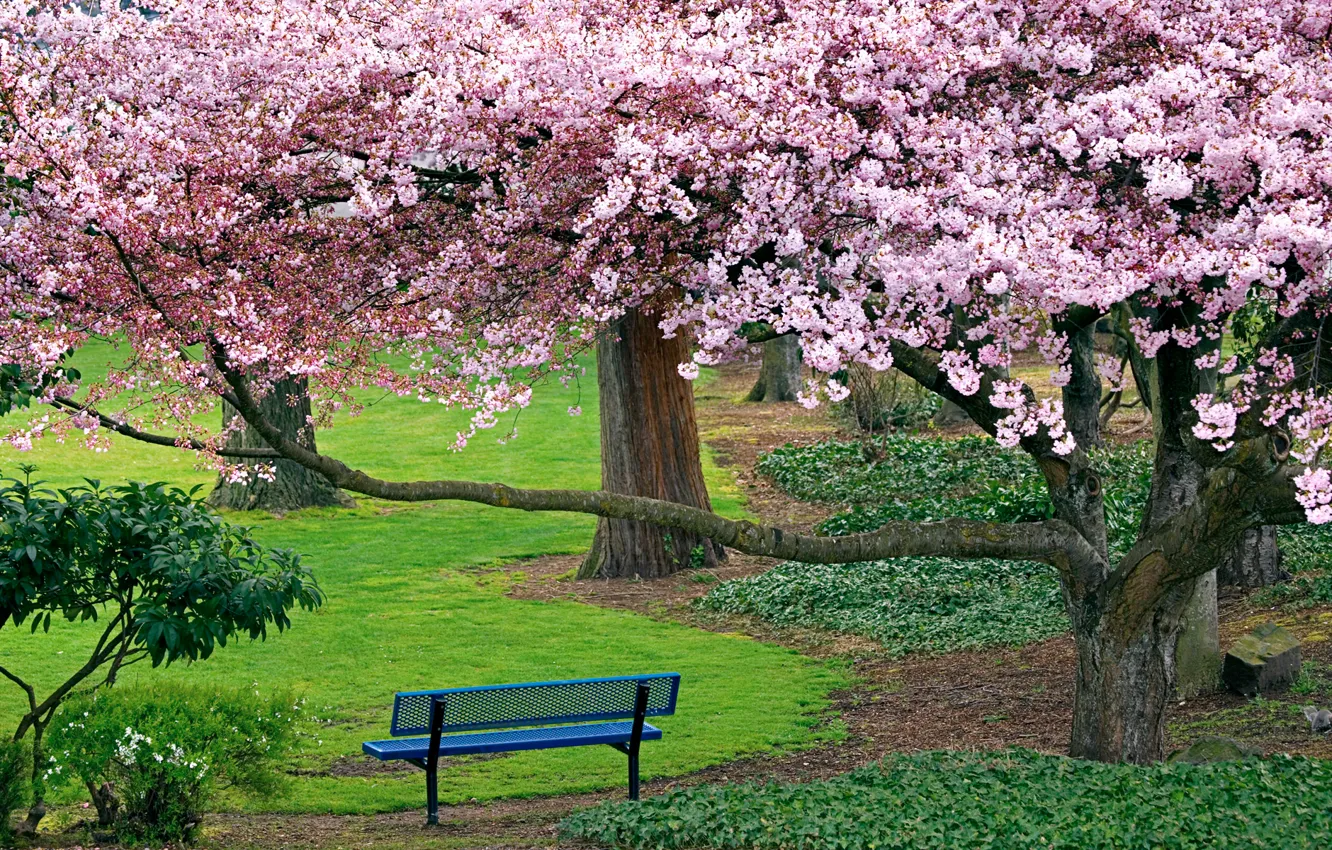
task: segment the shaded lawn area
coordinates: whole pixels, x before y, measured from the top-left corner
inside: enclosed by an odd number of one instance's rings
[[[594,518],[567,514],[530,514],[456,502],[407,505],[363,500],[355,511],[311,510],[277,519],[261,514],[232,514],[234,520],[257,526],[260,541],[301,551],[329,596],[317,614],[296,613],[292,630],[261,643],[229,646],[205,662],[158,671],[130,668],[124,679],[147,675],[270,690],[291,689],[307,699],[306,711],[324,723],[295,760],[288,794],[260,799],[223,798],[223,805],[248,811],[366,813],[423,806],[423,780],[419,771],[376,770],[359,755],[362,740],[387,737],[393,691],[677,670],[683,675],[678,716],[660,720],[667,737],[644,747],[644,777],[682,774],[749,753],[807,745],[836,733],[837,726],[818,725],[830,691],[844,682],[841,671],[780,648],[578,603],[524,601],[507,598],[508,575],[487,567],[530,556],[583,551],[591,538]],[[373,474],[394,478],[455,477],[533,487],[595,488],[598,484],[596,378],[590,367],[579,388],[544,387],[518,419],[519,438],[502,447],[485,431],[461,454],[447,449],[465,417],[410,399],[366,395],[370,410],[318,435],[321,449]],[[450,763],[440,774],[441,798],[444,803],[621,787],[626,759],[608,747],[585,747]],[[26,455],[0,449],[0,471],[13,476],[21,462],[39,466],[35,477],[63,487],[84,478],[162,480],[183,486],[212,483],[213,474],[193,468],[193,455],[118,438],[107,454],[47,441]],[[90,628],[54,622],[50,634],[29,635],[26,628],[0,630],[0,653],[5,665],[49,688],[80,663],[94,635]],[[732,481],[707,458],[704,462],[716,509],[733,517],[745,513]],[[22,706],[20,690],[6,683],[0,690],[0,729],[12,729]],[[115,354],[102,346],[79,358],[86,377]],[[587,411],[579,418],[564,412],[575,403]]]

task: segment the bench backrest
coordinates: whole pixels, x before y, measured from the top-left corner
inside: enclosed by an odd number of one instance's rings
[[[445,701],[443,732],[455,732],[633,718],[638,682],[650,686],[646,717],[674,714],[680,678],[678,673],[501,685],[399,693],[395,695],[391,732],[393,736],[428,734],[432,698],[441,696]]]

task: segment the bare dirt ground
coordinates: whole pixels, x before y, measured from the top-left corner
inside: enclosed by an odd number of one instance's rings
[[[652,581],[570,581],[578,556],[540,558],[508,566],[517,580],[512,595],[533,599],[570,599],[680,621],[700,628],[743,633],[818,657],[842,656],[850,660],[857,684],[834,696],[834,711],[847,731],[843,740],[806,751],[744,759],[678,778],[644,783],[644,797],[685,785],[753,780],[799,781],[831,777],[896,752],[935,749],[990,749],[1017,746],[1053,753],[1065,752],[1072,713],[1075,656],[1071,638],[1060,637],[1024,647],[890,659],[869,640],[817,631],[774,628],[754,619],[703,615],[689,604],[716,584],[689,576]],[[221,848],[511,848],[558,845],[557,821],[574,809],[623,797],[623,790],[606,793],[498,801],[489,804],[443,807],[440,828],[424,828],[422,811],[372,816],[212,816],[201,846]],[[1291,629],[1303,641],[1306,666],[1324,676],[1321,694],[1287,694],[1257,701],[1222,692],[1174,705],[1169,725],[1172,748],[1205,734],[1226,734],[1261,745],[1263,750],[1332,757],[1332,739],[1312,735],[1296,706],[1313,698],[1332,699],[1332,608],[1291,612],[1262,610],[1243,597],[1230,597],[1222,607],[1222,646],[1269,618]],[[754,379],[754,367],[731,366],[698,393],[700,432],[722,466],[732,471],[752,513],[765,522],[806,532],[837,509],[793,500],[753,471],[759,454],[786,443],[805,444],[849,434],[823,411],[808,412],[796,404],[748,404],[741,401]],[[774,560],[733,554],[712,574],[720,581],[756,574],[774,565]],[[1111,439],[1133,438],[1148,427],[1139,408],[1119,414],[1111,425]],[[943,433],[970,431],[962,426]]]

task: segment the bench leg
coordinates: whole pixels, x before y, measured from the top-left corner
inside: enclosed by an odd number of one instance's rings
[[[431,708],[429,721],[430,729],[430,738],[426,761],[427,809],[427,826],[438,825],[438,767],[442,730],[446,705],[446,701],[436,696],[431,699]]]
[[[629,780],[629,799],[633,801],[639,800],[639,754],[646,711],[650,695],[650,687],[646,682],[640,681],[636,687],[635,710],[631,738],[627,749]]]
[[[639,754],[637,746],[633,746],[628,755],[628,765],[629,799],[635,801],[639,800],[639,787],[640,783],[639,772]]]
[[[430,760],[426,766],[427,823],[427,825],[438,825],[439,821],[438,814],[438,789],[437,760]]]

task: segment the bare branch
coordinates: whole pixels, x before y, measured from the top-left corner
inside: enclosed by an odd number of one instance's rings
[[[212,453],[222,457],[243,458],[267,458],[274,459],[282,456],[272,448],[233,448],[229,447],[211,448],[201,441],[146,432],[114,419],[68,397],[56,395],[52,400],[53,406],[66,411],[85,413],[96,417],[101,426],[127,437],[150,444]]]
[[[0,665],[0,675],[3,675],[24,690],[28,698],[31,713],[35,714],[37,710],[37,705],[34,687],[21,678],[4,667]]]

